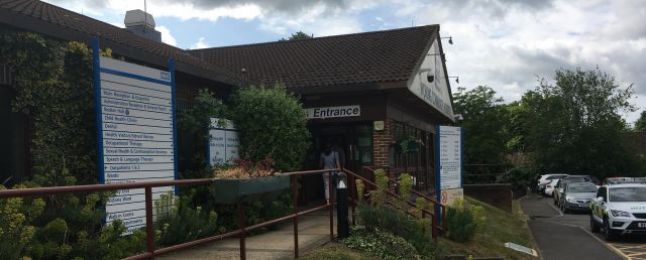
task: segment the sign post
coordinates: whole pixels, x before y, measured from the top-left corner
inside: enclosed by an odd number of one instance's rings
[[[176,178],[177,167],[175,138],[174,89],[174,61],[169,62],[169,71],[158,70],[106,57],[100,57],[98,40],[94,39],[92,44],[97,126],[99,179],[101,183],[126,183],[157,180],[172,180]],[[127,228],[128,232],[146,225],[145,214],[145,195],[143,189],[118,190],[107,202],[105,223],[110,223],[116,220],[121,220]],[[153,198],[157,199],[164,193],[173,192],[173,187],[153,187]]]
[[[461,127],[443,126],[438,126],[436,130],[436,197],[437,201],[447,206],[453,204],[456,199],[463,199],[463,146],[463,132]],[[436,210],[439,220],[439,206]]]
[[[217,118],[210,118],[211,122],[209,132],[209,138],[208,155],[210,166],[225,165],[229,165],[239,158],[239,141],[238,132],[232,122],[229,120]]]

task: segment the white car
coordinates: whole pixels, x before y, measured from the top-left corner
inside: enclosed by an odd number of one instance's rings
[[[556,187],[556,183],[557,183],[559,179],[553,179],[545,186],[544,190],[544,194],[547,196],[552,197],[555,189]]]
[[[625,234],[639,234],[646,235],[646,184],[642,183],[626,183],[620,184],[603,185],[599,188],[595,200],[594,198],[590,205],[591,210],[590,221],[591,228],[593,232],[603,231],[604,237],[608,240],[614,240]]]
[[[556,173],[554,174],[544,174],[539,177],[537,184],[537,192],[540,194],[544,194],[546,186],[549,183],[554,179],[555,179],[559,178],[563,176],[567,176],[567,174]]]

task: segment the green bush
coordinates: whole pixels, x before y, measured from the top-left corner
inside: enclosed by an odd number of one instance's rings
[[[467,208],[461,208],[447,207],[446,217],[447,225],[447,237],[452,240],[458,242],[465,242],[471,240],[474,236],[477,230],[478,222],[472,211]]]
[[[155,209],[158,217],[155,223],[155,228],[157,237],[157,244],[164,246],[168,246],[190,241],[209,236],[214,235],[217,229],[217,221],[218,215],[214,210],[208,211],[203,210],[201,206],[190,206],[195,194],[194,190],[189,190],[186,194],[179,198],[177,198],[170,192],[161,196],[155,203],[156,205]]]
[[[382,230],[390,232],[405,239],[413,245],[422,256],[427,257],[434,257],[437,253],[437,248],[431,236],[430,232],[424,232],[428,229],[421,225],[430,224],[427,222],[419,222],[402,212],[389,208],[380,206],[376,207],[361,204],[359,207],[359,217],[363,225],[369,230]]]
[[[184,179],[197,178],[207,178],[212,177],[212,173],[206,153],[209,141],[209,136],[210,118],[227,118],[227,107],[213,93],[206,89],[200,89],[191,107],[180,111],[177,118],[178,132],[178,157],[181,177]]]
[[[500,175],[496,181],[499,183],[508,183],[510,184],[515,197],[521,196],[525,194],[527,189],[535,180],[535,176],[534,172],[530,169],[525,167],[515,167],[501,175]]]
[[[279,84],[272,88],[264,87],[251,87],[242,89],[237,93],[234,103],[232,118],[236,126],[239,130],[241,157],[252,161],[259,161],[269,157],[275,160],[275,169],[282,171],[296,170],[300,168],[306,152],[310,145],[310,134],[307,128],[305,113],[297,98],[287,93],[286,89]]]
[[[352,229],[351,236],[343,240],[343,242],[347,247],[367,252],[371,254],[386,260],[395,259],[421,259],[414,246],[405,239],[388,232],[382,231],[377,229],[373,230],[359,229]]]
[[[42,212],[45,206],[44,200],[40,199],[28,200],[21,198],[0,199],[0,259],[19,259],[23,254],[23,249],[29,246],[35,232],[35,227],[31,224],[34,218],[38,217]],[[0,190],[6,189],[0,185]]]

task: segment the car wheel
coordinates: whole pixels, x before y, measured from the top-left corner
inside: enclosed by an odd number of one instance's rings
[[[604,223],[603,234],[606,241],[613,241],[617,239],[618,237],[618,235],[611,230],[610,227],[609,221],[606,219],[604,219]]]
[[[590,228],[593,233],[596,233],[600,231],[600,227],[599,226],[594,219],[594,218],[591,214],[590,216]]]

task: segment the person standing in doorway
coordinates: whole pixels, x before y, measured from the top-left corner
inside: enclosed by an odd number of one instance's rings
[[[320,157],[320,167],[323,169],[335,169],[334,171],[327,172],[322,175],[324,184],[325,196],[328,205],[330,205],[329,178],[330,174],[336,174],[336,170],[341,167],[338,153],[332,150],[332,148],[328,143],[323,150]]]

